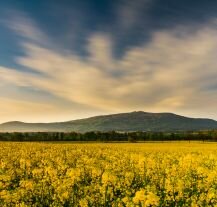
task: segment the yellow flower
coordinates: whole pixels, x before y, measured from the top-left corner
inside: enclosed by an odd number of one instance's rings
[[[153,193],[151,192],[150,191],[147,195],[146,199],[145,206],[158,206],[159,202],[159,197]]]
[[[88,207],[88,201],[85,199],[81,199],[79,203],[80,207]]]
[[[142,202],[146,200],[145,191],[146,190],[139,190],[141,191],[137,191],[134,198],[133,197],[133,202],[136,204],[140,204],[138,203]]]

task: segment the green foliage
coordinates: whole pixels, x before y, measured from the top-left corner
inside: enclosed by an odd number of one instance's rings
[[[93,132],[95,131],[83,133],[71,132],[33,132],[17,133],[19,132],[11,133],[0,133],[0,141],[87,141],[110,142],[124,142],[153,141],[177,141],[184,140],[191,141],[189,140],[210,141],[217,141],[217,130],[210,130],[212,131],[179,132],[173,133],[175,132],[123,132],[125,133],[112,131],[108,132]]]

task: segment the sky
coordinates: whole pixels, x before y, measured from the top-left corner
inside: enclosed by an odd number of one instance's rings
[[[171,112],[187,116],[217,119],[217,0],[117,0],[113,1],[109,0],[39,0],[35,1],[23,0],[0,1],[0,122],[14,121],[39,122],[65,121],[97,115],[135,111],[158,112]]]

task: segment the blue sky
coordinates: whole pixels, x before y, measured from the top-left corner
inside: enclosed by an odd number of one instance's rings
[[[217,1],[188,0],[119,0],[115,1],[107,0],[89,0],[85,1],[71,0],[39,0],[35,1],[19,0],[0,1],[0,108],[0,122],[15,120],[38,122],[60,121],[86,117],[94,115],[140,110],[156,112],[168,111],[194,117],[208,117],[217,119],[217,62]]]

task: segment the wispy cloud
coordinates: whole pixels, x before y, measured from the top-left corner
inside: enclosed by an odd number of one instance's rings
[[[16,71],[16,69],[0,67],[0,79],[1,83],[6,85],[13,84],[20,86],[27,86],[47,92],[61,99],[74,103],[84,105],[88,108],[100,112],[116,112],[132,110],[163,111],[171,111],[196,116],[208,116],[216,118],[216,109],[217,95],[216,97],[217,67],[216,57],[217,51],[217,32],[215,20],[199,30],[193,32],[185,28],[178,28],[153,33],[151,41],[138,47],[130,48],[122,58],[118,60],[113,57],[112,50],[112,39],[102,33],[98,33],[89,37],[88,45],[86,47],[90,55],[86,58],[78,56],[69,51],[61,52],[57,50],[53,50],[43,44],[45,39],[50,45],[49,38],[43,32],[28,20],[22,18],[18,18],[18,22],[12,24],[11,28],[18,33],[25,37],[21,44],[26,55],[15,58],[17,64],[40,73],[35,74],[26,72]],[[72,113],[81,114],[83,109],[76,108]],[[58,111],[50,106],[49,111]],[[9,106],[13,109],[13,102],[10,102]],[[25,106],[20,112],[25,113]],[[33,104],[35,108],[42,107]],[[14,101],[14,106],[18,104]],[[60,109],[57,113],[61,113]]]
[[[117,25],[123,29],[131,29],[136,26],[141,25],[140,23],[146,21],[144,12],[147,12],[150,7],[151,7],[155,0],[136,0],[132,1],[120,1],[117,7]]]
[[[45,34],[41,31],[36,23],[28,17],[28,15],[23,12],[21,12],[17,10],[13,10],[9,12],[8,12],[11,16],[6,19],[2,20],[4,24],[18,35],[21,37],[22,37],[28,41],[31,41],[37,43],[37,44],[49,42]]]

